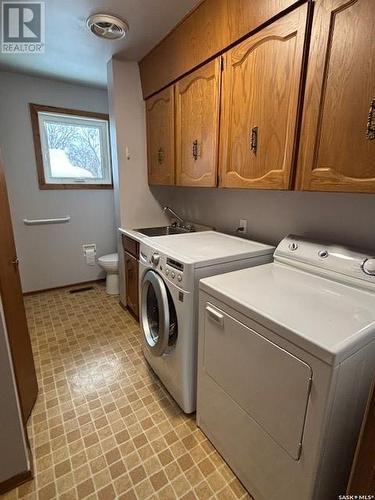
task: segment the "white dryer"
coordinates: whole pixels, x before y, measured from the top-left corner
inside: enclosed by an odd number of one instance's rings
[[[144,343],[144,354],[147,360],[174,399],[187,414],[196,410],[196,382],[198,307],[198,283],[201,278],[271,262],[274,247],[213,231],[200,232],[150,238],[140,244],[139,281],[140,305],[140,322]]]
[[[348,477],[371,383],[375,373],[375,257],[333,245],[321,244],[291,236],[284,239],[276,249],[273,263],[202,280],[200,284],[200,307],[197,422],[256,500],[322,500],[336,499],[345,494]]]

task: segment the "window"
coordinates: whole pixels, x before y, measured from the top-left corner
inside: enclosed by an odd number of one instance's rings
[[[109,124],[108,115],[30,104],[30,108],[38,173],[39,185],[40,189],[65,189],[112,188],[112,178],[109,143]]]

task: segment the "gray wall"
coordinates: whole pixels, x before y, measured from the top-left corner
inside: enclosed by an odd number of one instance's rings
[[[238,226],[240,217],[248,220],[248,238],[276,244],[287,234],[292,233],[335,242],[371,250],[375,253],[375,195],[334,193],[263,191],[228,189],[154,187],[153,192],[161,204],[168,204],[190,219],[204,222],[224,232],[233,233]]]
[[[38,186],[32,133],[28,106],[29,102],[69,108],[108,113],[107,91],[12,73],[0,72],[0,147],[3,154],[18,256],[20,260],[21,279],[24,292],[60,286],[97,279],[102,273],[99,267],[86,265],[81,246],[86,243],[96,243],[98,256],[116,251],[114,213],[113,190],[39,190]],[[71,215],[71,222],[67,224],[27,227],[22,222],[23,218],[37,218],[58,217]]]
[[[10,478],[28,470],[30,467],[26,445],[20,410],[11,360],[7,335],[0,295],[0,399],[1,403],[0,418],[0,483]]]

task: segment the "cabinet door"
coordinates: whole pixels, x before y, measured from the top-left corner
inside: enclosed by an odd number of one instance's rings
[[[374,0],[321,0],[316,2],[312,30],[310,56],[307,76],[299,159],[297,185],[300,189],[326,191],[375,192],[375,7]]]
[[[225,55],[222,94],[222,112],[220,154],[220,186],[227,187],[266,189],[288,189],[291,183],[302,66],[308,6],[305,4],[262,30],[232,49]]]
[[[173,86],[160,92],[146,101],[147,139],[148,161],[148,172],[149,184],[154,185],[173,185],[175,168],[174,161],[174,90]]]
[[[177,82],[175,91],[176,99],[176,184],[182,186],[202,186],[211,187],[217,185],[218,136],[219,126],[219,106],[221,67],[221,59],[219,58],[202,67],[183,79]]]
[[[125,251],[125,269],[126,291],[126,297],[127,305],[128,309],[132,312],[134,316],[138,319],[139,315],[139,309],[138,286],[138,261],[132,256]]]

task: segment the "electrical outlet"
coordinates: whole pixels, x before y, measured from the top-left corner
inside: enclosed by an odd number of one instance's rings
[[[247,232],[247,220],[245,219],[240,219],[239,223],[238,232],[240,234],[246,234]]]

